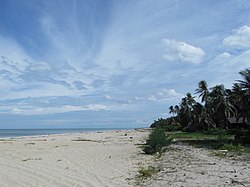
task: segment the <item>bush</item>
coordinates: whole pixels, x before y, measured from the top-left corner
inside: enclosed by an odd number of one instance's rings
[[[155,168],[151,166],[147,167],[149,168],[143,168],[143,167],[138,170],[140,171],[138,171],[141,176],[142,177],[147,178],[152,177],[155,173],[156,175],[157,171],[156,168]]]
[[[173,131],[177,131],[182,130],[182,128],[178,121],[176,117],[169,117],[171,118],[163,119],[161,118],[156,121],[153,122],[155,123],[152,123],[150,127],[153,128],[160,127],[164,129],[164,130],[169,132]]]
[[[143,151],[147,154],[153,154],[157,152],[161,152],[163,147],[164,147],[170,144],[171,143],[171,139],[167,137],[163,129],[158,127],[156,128],[154,128],[147,141],[147,145],[145,146]]]
[[[243,144],[250,144],[250,130],[237,129],[235,133],[235,140]]]
[[[240,144],[234,145],[232,143],[230,144],[225,144],[220,148],[223,149],[227,150],[231,152],[235,152],[240,153],[244,151],[244,147]]]

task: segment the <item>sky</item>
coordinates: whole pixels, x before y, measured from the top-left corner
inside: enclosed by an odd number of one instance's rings
[[[147,127],[156,119],[169,116],[169,106],[179,104],[182,97],[188,92],[194,94],[199,80],[207,80],[209,88],[219,84],[224,84],[227,88],[231,88],[233,81],[241,79],[238,72],[250,67],[250,0],[244,0],[123,0],[0,0],[0,128],[105,128],[112,127],[116,128]]]

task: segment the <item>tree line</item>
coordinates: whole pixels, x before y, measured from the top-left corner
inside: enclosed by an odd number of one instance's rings
[[[224,129],[234,128],[234,127],[229,127],[228,119],[234,119],[235,123],[242,124],[244,125],[240,126],[234,126],[237,128],[243,128],[244,130],[248,130],[248,136],[249,138],[250,114],[250,68],[248,68],[239,72],[242,78],[241,80],[237,80],[233,85],[231,89],[225,88],[223,84],[217,85],[209,89],[207,82],[203,80],[198,83],[198,87],[195,91],[195,94],[198,94],[199,101],[195,100],[195,97],[191,93],[187,93],[185,97],[181,99],[180,105],[170,106],[169,111],[173,116],[166,119],[159,119],[154,122],[150,127],[162,127],[169,131],[181,130],[186,131],[208,131],[215,128]]]

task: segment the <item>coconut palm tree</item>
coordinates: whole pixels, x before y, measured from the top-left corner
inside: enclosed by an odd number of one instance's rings
[[[243,95],[241,99],[240,106],[239,116],[243,117],[247,117],[249,122],[250,120],[250,68],[248,68],[238,73],[243,77],[243,80],[238,80],[240,87],[241,85],[242,92],[241,92]]]
[[[216,126],[215,122],[212,119],[209,113],[207,113],[205,107],[199,103],[196,103],[193,107],[193,113],[192,118],[193,116],[193,121],[192,125],[195,125],[198,130],[208,130],[212,128],[215,128]]]
[[[199,96],[199,99],[201,96],[201,101],[206,103],[208,99],[209,93],[209,91],[207,83],[205,80],[203,80],[198,83],[198,88],[197,88],[195,93],[197,94],[201,94]]]
[[[239,72],[239,73],[243,78],[245,80],[238,80],[239,84],[241,85],[242,89],[246,91],[248,96],[250,96],[250,68],[248,68],[244,70]]]
[[[186,126],[190,122],[192,115],[193,105],[197,102],[193,99],[195,98],[190,94],[192,93],[188,93],[187,92],[186,97],[182,98],[181,104],[180,104],[178,116],[180,120],[180,122],[183,127]]]
[[[231,104],[233,104],[236,110],[235,118],[239,113],[241,109],[242,105],[242,101],[244,97],[244,91],[239,83],[234,83],[231,90],[228,91],[227,96],[228,99]]]
[[[171,106],[170,105],[169,110],[170,115],[172,113],[174,116],[175,111],[173,106]]]
[[[174,116],[174,115],[179,113],[179,109],[180,110],[178,105],[174,105],[176,106],[171,106],[170,105],[169,110],[170,115],[172,112],[173,116]]]
[[[235,112],[235,108],[234,107],[226,96],[224,85],[216,85],[216,86],[212,88],[212,90],[210,94],[211,100],[211,102],[209,106],[210,111],[213,116],[214,121],[221,124],[221,126],[224,126],[226,121],[226,118],[234,116]]]
[[[177,105],[175,105],[174,110],[176,114],[178,114],[180,110],[179,106]]]

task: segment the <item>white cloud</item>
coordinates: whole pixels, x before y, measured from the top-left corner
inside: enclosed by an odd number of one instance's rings
[[[250,48],[250,27],[248,26],[244,26],[240,28],[233,31],[233,34],[227,37],[223,40],[223,43],[225,46],[234,47],[238,49]]]
[[[166,48],[166,53],[162,57],[168,61],[181,62],[187,62],[195,64],[197,64],[201,63],[202,60],[205,54],[205,53],[201,48],[190,45],[184,42],[180,42],[170,39],[163,39],[163,43]]]
[[[24,115],[40,115],[49,114],[64,113],[68,112],[85,111],[93,111],[108,110],[108,109],[105,105],[99,104],[91,104],[89,105],[83,106],[65,105],[58,107],[45,107],[27,106],[13,106],[13,108],[9,107],[0,107],[0,113],[8,113]]]
[[[30,71],[39,72],[44,72],[49,71],[51,70],[51,66],[47,63],[43,62],[34,62],[33,64],[32,62],[28,68]]]
[[[175,91],[177,90],[171,89],[164,89],[158,92],[158,93],[154,95],[150,95],[147,99],[150,101],[169,101],[174,100],[179,101],[183,96],[183,95],[177,92]]]
[[[227,87],[231,87],[232,83],[236,80],[237,80],[241,79],[239,74],[238,73],[242,70],[249,67],[250,50],[248,50],[236,55],[225,52],[218,55],[215,58],[208,62],[208,64],[206,74],[211,75],[213,75],[206,78],[210,84],[211,87],[217,84],[221,84],[222,83]]]
[[[57,96],[55,97],[64,96],[75,96],[83,94],[82,92],[76,89],[70,89],[61,84],[45,83],[33,83],[31,82],[26,88],[26,90],[24,86],[18,87],[18,93],[17,91],[15,92],[13,91],[6,95],[1,93],[0,94],[1,99],[15,99],[31,97],[38,97]],[[10,87],[11,91],[13,89],[14,91],[14,88]]]

